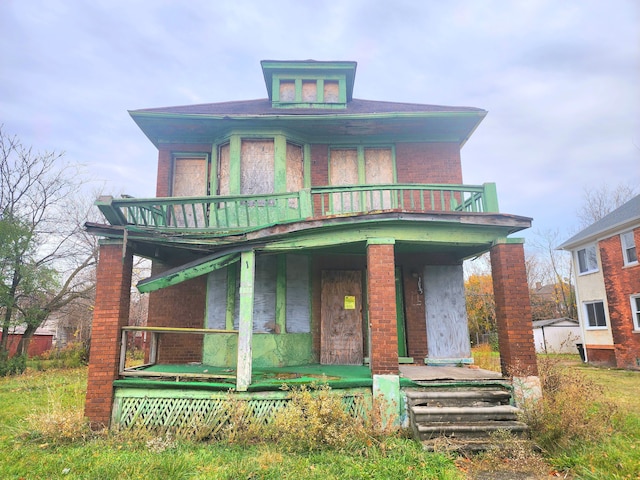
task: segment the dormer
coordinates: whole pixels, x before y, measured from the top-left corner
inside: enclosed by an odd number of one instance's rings
[[[330,109],[343,109],[347,107],[347,103],[351,101],[357,63],[352,61],[316,61],[312,60],[298,61],[287,61],[263,60],[261,64],[269,98],[273,108],[307,108]]]

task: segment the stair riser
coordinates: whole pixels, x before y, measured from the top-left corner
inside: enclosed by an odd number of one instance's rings
[[[462,423],[468,423],[490,421],[516,421],[518,417],[514,414],[505,413],[503,414],[493,414],[472,413],[468,414],[457,414],[459,415],[444,414],[440,415],[436,414],[414,414],[414,421],[418,424],[427,424],[433,422]]]
[[[422,399],[418,401],[409,401],[408,404],[411,407],[415,406],[438,407],[485,407],[507,405],[511,404],[508,398],[498,401],[487,400],[467,399],[469,400],[456,398],[454,399]]]
[[[434,432],[428,433],[422,432],[419,436],[419,441],[427,441],[439,437],[443,437],[454,438],[460,441],[467,440],[490,439],[490,432],[452,432],[442,431],[440,432]],[[518,430],[510,430],[511,435],[521,438],[527,436],[527,432]]]

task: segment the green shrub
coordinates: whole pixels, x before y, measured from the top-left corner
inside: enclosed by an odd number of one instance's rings
[[[0,352],[0,377],[22,374],[26,368],[26,355],[15,355],[12,357],[8,357],[8,352]]]
[[[46,370],[52,368],[56,369],[67,368],[76,368],[88,365],[89,353],[88,345],[81,342],[75,342],[59,349],[52,349],[29,361],[31,367],[37,370]]]

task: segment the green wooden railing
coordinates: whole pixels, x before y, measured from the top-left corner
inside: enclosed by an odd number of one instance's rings
[[[96,204],[112,225],[133,225],[138,227],[173,230],[196,230],[243,231],[262,228],[273,225],[329,216],[361,214],[396,210],[421,213],[436,212],[471,212],[498,213],[498,205],[495,184],[487,183],[480,186],[437,184],[387,184],[332,187],[316,187],[295,192],[278,194],[156,198],[148,199],[100,197]]]

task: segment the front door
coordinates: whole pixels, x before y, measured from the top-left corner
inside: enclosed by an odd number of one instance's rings
[[[321,289],[321,364],[358,365],[363,365],[362,303],[362,275],[360,271],[323,271]]]

